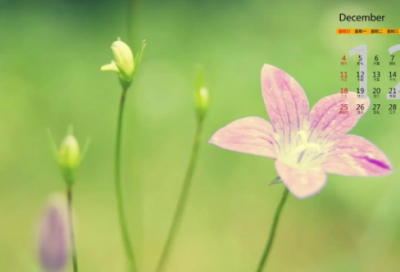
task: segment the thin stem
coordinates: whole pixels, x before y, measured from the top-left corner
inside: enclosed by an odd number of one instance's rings
[[[190,187],[198,155],[198,153],[201,141],[201,137],[203,122],[199,119],[197,126],[193,144],[192,152],[189,164],[187,170],[177,206],[169,232],[167,240],[162,252],[161,256],[156,269],[156,272],[161,272],[164,268],[174,242],[181,223]]]
[[[127,90],[125,89],[122,93],[120,101],[118,119],[117,129],[116,136],[116,142],[115,165],[115,185],[117,202],[119,221],[120,227],[125,249],[126,255],[129,261],[130,267],[130,272],[136,272],[137,270],[135,261],[134,254],[130,239],[127,225],[127,221],[125,215],[123,199],[123,192],[121,180],[121,166],[120,162],[121,156],[121,142],[122,128],[123,114],[125,101]]]
[[[68,185],[67,192],[67,199],[68,213],[69,231],[70,241],[72,254],[71,254],[73,269],[74,272],[78,272],[78,266],[76,248],[74,230],[73,222],[72,209],[72,188]]]
[[[264,267],[266,263],[271,249],[273,244],[276,231],[280,216],[281,213],[287,198],[289,192],[285,187],[282,197],[278,206],[276,210],[272,226],[270,232],[269,238],[265,248],[261,259],[258,267],[257,272],[262,272]]]

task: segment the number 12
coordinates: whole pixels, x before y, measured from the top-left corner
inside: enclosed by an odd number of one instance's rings
[[[359,55],[359,59],[365,61],[365,63],[360,63],[360,70],[359,74],[363,75],[367,75],[367,44],[357,46],[349,51],[349,55],[352,56],[358,53]],[[367,80],[366,77],[364,81],[360,81],[360,85],[359,89],[363,89],[365,93],[360,93],[360,98],[365,99],[368,97],[367,92]],[[400,50],[400,43],[389,48],[389,55],[390,53],[393,61],[394,57],[393,53]],[[400,82],[398,82],[394,88],[395,90],[399,90],[400,88]],[[400,97],[396,92],[396,98],[394,99],[400,99]],[[388,93],[388,99],[389,97],[390,93],[389,95]]]

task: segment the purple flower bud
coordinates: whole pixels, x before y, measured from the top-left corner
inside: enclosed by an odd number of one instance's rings
[[[61,207],[61,206],[52,204],[48,206],[41,223],[39,237],[39,257],[41,265],[45,272],[58,272],[63,271],[67,264],[68,254],[68,243],[67,236],[68,230],[65,218],[65,213]]]

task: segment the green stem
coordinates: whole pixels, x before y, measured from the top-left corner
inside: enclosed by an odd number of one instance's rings
[[[74,272],[78,272],[78,266],[76,248],[74,232],[73,220],[72,211],[72,188],[68,185],[67,192],[67,200],[68,212],[69,232],[71,247],[72,254],[71,254],[73,269]]]
[[[121,180],[121,167],[120,163],[121,159],[121,143],[122,127],[123,115],[125,100],[127,91],[125,88],[122,93],[120,101],[118,119],[116,139],[115,167],[115,184],[117,203],[119,220],[120,228],[124,244],[126,255],[129,261],[130,267],[130,272],[136,272],[137,270],[135,261],[134,254],[130,239],[127,225],[127,221],[125,215],[123,199],[123,192]]]
[[[198,153],[201,141],[201,136],[203,124],[203,120],[198,120],[197,126],[190,161],[185,176],[183,185],[173,219],[172,224],[170,228],[167,240],[162,252],[161,256],[156,269],[156,272],[161,272],[164,268],[174,242],[181,223],[190,187],[198,155]]]
[[[264,267],[266,263],[271,249],[273,244],[276,231],[282,210],[286,201],[289,192],[285,187],[282,197],[278,206],[276,210],[272,226],[270,232],[269,238],[265,248],[261,259],[258,267],[257,272],[262,272]]]

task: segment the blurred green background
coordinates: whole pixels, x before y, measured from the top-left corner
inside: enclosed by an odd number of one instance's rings
[[[370,61],[368,73],[376,70],[400,72],[400,52],[396,68],[387,66],[388,48],[400,42],[400,36],[337,36],[334,29],[341,27],[400,27],[398,13],[400,2],[386,1],[267,1],[263,0],[143,1],[134,6],[131,30],[128,34],[128,4],[124,1],[0,1],[0,271],[30,272],[36,264],[36,227],[49,195],[66,190],[50,151],[46,130],[50,128],[59,143],[64,136],[68,125],[73,124],[76,135],[81,144],[88,138],[93,139],[89,152],[81,167],[75,190],[75,209],[78,255],[81,272],[124,272],[125,262],[117,220],[113,175],[114,141],[120,88],[115,73],[100,71],[100,66],[112,60],[111,44],[118,36],[131,43],[135,52],[144,37],[148,44],[133,86],[129,92],[124,125],[123,172],[131,231],[141,272],[153,272],[165,240],[187,165],[195,126],[193,95],[195,63],[204,65],[212,102],[205,124],[204,139],[183,224],[169,263],[168,272],[231,272],[254,271],[266,241],[274,211],[283,190],[281,185],[269,187],[269,182],[276,177],[273,160],[226,151],[207,144],[208,138],[219,128],[236,119],[247,116],[268,117],[261,98],[260,71],[264,63],[273,64],[293,75],[305,89],[311,106],[324,96],[338,92],[342,85],[339,76],[341,57],[357,45],[367,43]],[[285,208],[276,240],[266,271],[329,272],[400,271],[400,174],[396,171],[400,166],[400,112],[390,115],[383,95],[373,103],[382,103],[381,115],[366,114],[351,133],[362,135],[380,147],[391,159],[396,173],[385,178],[356,178],[330,175],[328,184],[319,196],[300,201],[291,196]],[[339,14],[371,14],[386,15],[384,23],[339,23]],[[374,54],[382,56],[381,68],[371,67]],[[348,71],[356,71],[357,56],[349,61]],[[380,84],[386,95],[390,83],[385,77]],[[348,86],[354,89],[358,86],[354,77]],[[370,89],[376,83],[369,80]]]

